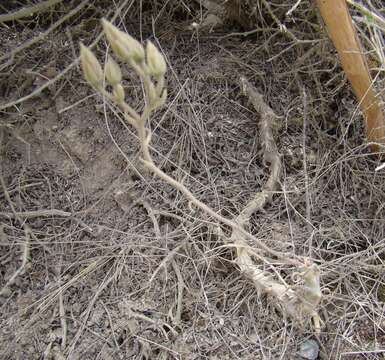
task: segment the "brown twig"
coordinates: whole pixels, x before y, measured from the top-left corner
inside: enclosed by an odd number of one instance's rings
[[[365,116],[366,120],[366,134],[369,142],[375,142],[371,146],[372,151],[383,151],[385,143],[385,115],[381,107],[380,99],[377,95],[375,91],[366,58],[356,31],[353,25],[351,17],[345,0],[317,0],[318,7],[324,20],[329,34],[339,55],[342,66],[352,86],[354,92],[360,104],[361,109]]]

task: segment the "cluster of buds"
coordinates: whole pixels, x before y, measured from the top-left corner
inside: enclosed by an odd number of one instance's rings
[[[139,76],[144,83],[146,95],[146,104],[151,111],[161,106],[165,103],[167,94],[164,86],[165,82],[165,75],[167,68],[166,62],[162,54],[152,42],[148,41],[145,49],[141,43],[106,20],[102,18],[102,24],[105,35],[110,46],[117,59],[131,67]],[[101,93],[120,106],[125,104],[125,93],[122,83],[122,73],[119,65],[110,55],[103,71],[102,67],[96,57],[91,50],[82,44],[80,44],[80,56],[82,68],[86,81]],[[113,92],[107,92],[105,86],[106,82],[111,86]]]

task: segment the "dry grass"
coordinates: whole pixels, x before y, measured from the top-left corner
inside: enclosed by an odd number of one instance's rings
[[[362,137],[362,120],[329,41],[321,30],[315,10],[303,0],[287,20],[284,15],[296,2],[270,2],[271,10],[297,40],[280,30],[261,0],[248,20],[254,27],[243,28],[234,20],[209,32],[188,30],[190,24],[205,16],[205,7],[176,0],[168,2],[121,2],[99,1],[90,2],[50,32],[51,28],[80,3],[74,1],[56,6],[52,12],[0,28],[2,119],[1,165],[3,178],[16,213],[57,209],[72,216],[21,217],[22,223],[8,215],[12,210],[1,190],[0,273],[1,288],[20,266],[21,245],[25,244],[24,223],[31,229],[30,254],[24,273],[18,276],[8,297],[1,298],[0,337],[2,359],[71,357],[75,359],[174,359],[249,359],[295,358],[301,342],[314,337],[321,347],[321,359],[344,357],[378,359],[384,347],[384,259],[385,172],[374,171],[380,160],[371,157]],[[324,299],[319,310],[326,327],[317,337],[308,327],[299,329],[276,311],[269,297],[259,295],[236,270],[234,250],[224,247],[214,224],[173,189],[145,171],[137,158],[138,144],[131,129],[117,120],[114,108],[95,97],[81,78],[75,60],[79,39],[89,45],[99,38],[98,20],[102,15],[111,18],[117,12],[120,25],[138,38],[153,40],[163,51],[169,62],[168,84],[169,98],[166,108],[151,119],[153,160],[223,216],[234,218],[270,176],[262,162],[255,111],[242,96],[237,80],[240,73],[255,85],[281,120],[276,139],[279,152],[283,154],[281,188],[265,211],[251,217],[249,232],[273,249],[311,258],[320,266]],[[360,29],[375,44],[374,61],[383,45],[375,30],[355,18]],[[134,78],[124,83],[130,98],[140,100],[141,88]],[[376,88],[384,95],[384,67],[375,61]],[[286,279],[292,281],[287,264],[275,264]],[[44,39],[25,48],[22,44],[47,32]],[[100,40],[94,48],[102,56],[106,45]],[[22,50],[10,58],[6,54],[21,45]],[[381,9],[380,2],[371,1],[374,8]]]

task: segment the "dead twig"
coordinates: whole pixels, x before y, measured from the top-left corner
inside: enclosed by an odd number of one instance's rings
[[[46,217],[55,216],[64,217],[68,217],[72,215],[70,212],[68,212],[56,209],[48,209],[46,210],[27,211],[23,212],[0,212],[0,216],[10,218],[29,218]]]
[[[308,175],[307,162],[306,141],[307,137],[308,109],[307,96],[305,88],[302,88],[303,108],[303,130],[302,143],[303,163],[304,177],[305,183],[306,205],[306,212],[307,228],[310,233],[312,231],[311,220],[311,207],[309,189],[309,182]],[[311,252],[311,243],[309,246]],[[311,253],[308,254],[311,256]]]
[[[17,11],[6,14],[0,15],[0,23],[17,20],[34,15],[36,13],[45,11],[49,8],[57,4],[62,2],[64,0],[47,0],[36,4],[29,7],[25,7],[18,10]]]
[[[27,41],[1,56],[0,61],[9,58],[13,59],[15,55],[29,47],[33,45],[47,37],[51,32],[57,28],[71,17],[78,13],[85,5],[89,4],[89,0],[83,0],[79,5],[63,16],[56,22],[45,31]]]
[[[68,326],[66,316],[66,315],[63,292],[64,293],[63,289],[61,285],[62,281],[61,276],[61,271],[62,257],[55,269],[56,274],[58,283],[59,283],[59,290],[58,288],[59,294],[58,293],[59,310],[60,322],[62,331],[60,349],[61,347],[61,351],[65,351],[65,350],[67,343]]]

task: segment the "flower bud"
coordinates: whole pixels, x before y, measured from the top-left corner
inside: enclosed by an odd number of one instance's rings
[[[154,84],[150,81],[148,85],[148,95],[150,103],[152,103],[152,104],[156,102],[158,98]]]
[[[148,40],[146,49],[147,57],[147,64],[151,75],[156,76],[154,77],[159,77],[164,75],[167,69],[166,63],[164,57],[154,45],[150,40],[149,42]]]
[[[167,97],[167,90],[165,87],[164,89],[161,96],[160,97],[160,106],[164,105],[166,101]]]
[[[152,105],[153,110],[154,109],[162,107],[165,104],[167,96],[167,91],[168,90],[164,89],[161,94],[162,95],[158,96]]]
[[[85,80],[95,86],[100,85],[103,81],[103,72],[101,66],[99,62],[95,56],[89,48],[80,43],[80,56],[81,64]]]
[[[135,39],[131,36],[120,30],[112,24],[106,20],[102,18],[102,23],[105,34],[114,52],[118,58],[126,62],[132,60],[139,63],[144,59],[145,55],[143,47],[140,42]]]
[[[109,56],[107,63],[105,65],[105,73],[107,81],[113,86],[120,83],[122,81],[122,77],[121,70],[119,66],[113,59],[113,58]]]
[[[112,92],[115,101],[117,102],[115,103],[121,103],[124,101],[125,95],[124,89],[122,85],[120,83],[115,85],[114,84],[113,90],[113,94]]]
[[[111,23],[103,18],[102,17],[101,23],[102,21],[102,26],[107,39],[109,43],[113,42],[114,39],[116,39],[120,30]]]

